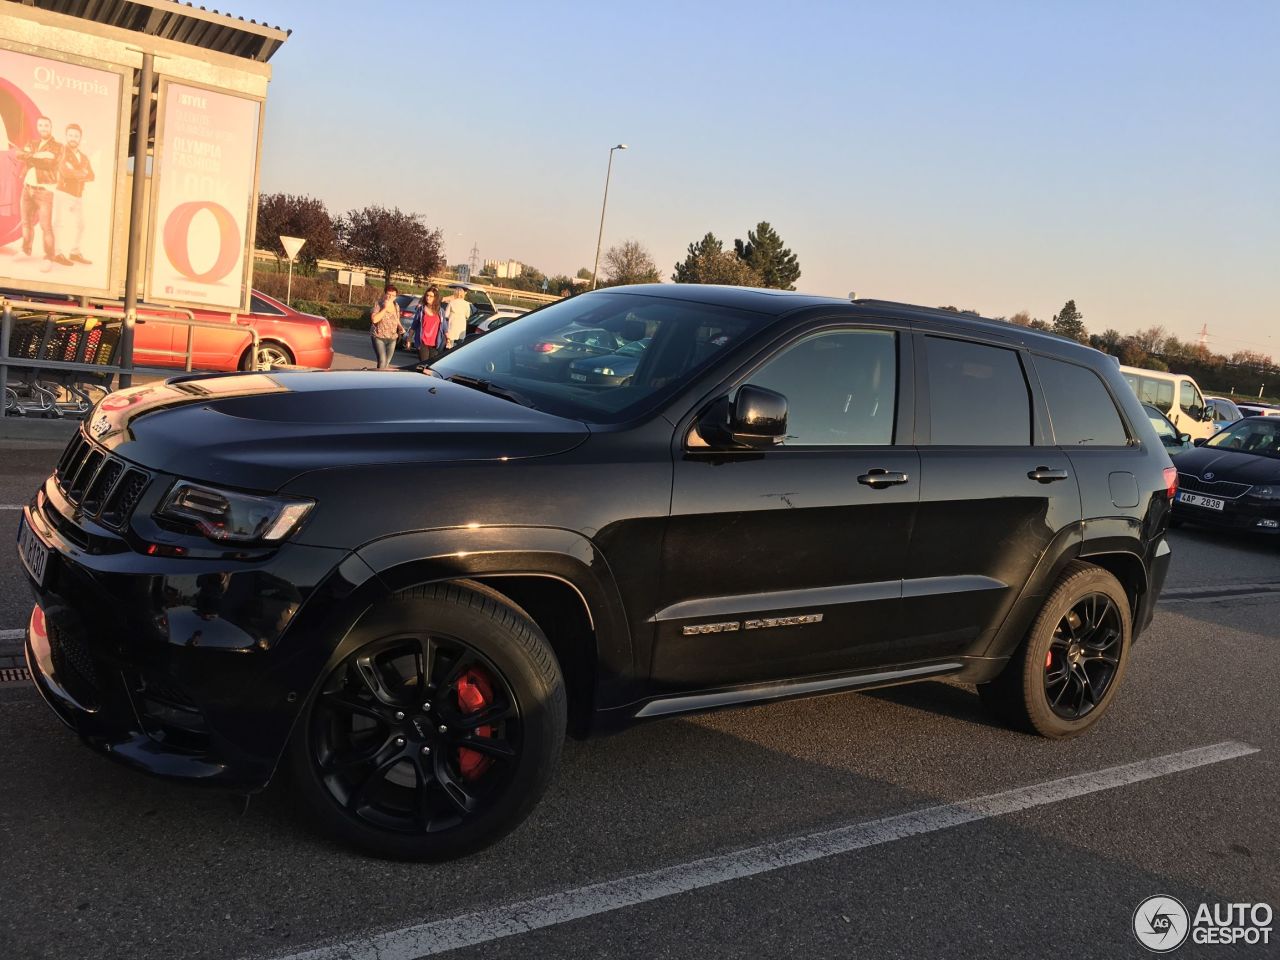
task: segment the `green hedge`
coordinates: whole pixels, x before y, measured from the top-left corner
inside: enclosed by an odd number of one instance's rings
[[[370,308],[352,304],[303,300],[294,300],[293,307],[302,312],[319,315],[329,320],[332,326],[353,329],[367,330],[370,325]]]

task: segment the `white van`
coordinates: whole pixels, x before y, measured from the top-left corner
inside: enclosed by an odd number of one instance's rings
[[[1121,366],[1121,372],[1141,402],[1152,405],[1164,413],[1180,433],[1188,434],[1193,440],[1210,437],[1216,432],[1212,410],[1207,408],[1202,392],[1192,377],[1172,373]]]

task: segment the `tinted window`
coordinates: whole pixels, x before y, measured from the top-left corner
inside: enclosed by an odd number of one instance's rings
[[[257,314],[280,316],[285,315],[282,311],[269,303],[257,295],[251,295],[250,309],[252,313]]]
[[[1154,407],[1144,404],[1144,410],[1147,414],[1151,424],[1162,444],[1169,448],[1181,448],[1182,444],[1178,433],[1164,415]]]
[[[1183,380],[1180,384],[1180,389],[1179,406],[1184,410],[1189,411],[1195,408],[1203,408],[1204,404],[1203,398],[1194,384],[1190,381]]]
[[[1031,444],[1031,424],[1028,389],[1019,359],[1015,351],[956,340],[929,337],[927,341],[931,427],[931,442],[936,445],[992,446],[1026,446]]]
[[[1174,384],[1170,381],[1161,380],[1159,381],[1154,381],[1156,385],[1156,405],[1166,412],[1172,409],[1174,394]]]
[[[1082,366],[1037,355],[1035,364],[1046,398],[1057,444],[1063,446],[1094,445],[1123,446],[1128,442],[1128,436],[1118,412],[1104,384],[1094,372]]]
[[[888,331],[842,331],[817,335],[785,349],[749,378],[748,383],[782,393],[788,400],[788,433],[784,445],[888,445],[892,443],[896,388],[896,335]]]
[[[1242,420],[1220,432],[1206,442],[1206,446],[1236,450],[1268,457],[1280,457],[1280,421],[1268,418]]]

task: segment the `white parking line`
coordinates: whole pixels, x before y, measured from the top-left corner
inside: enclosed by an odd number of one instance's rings
[[[5,504],[0,504],[0,510],[20,511],[23,509],[23,505]]]
[[[351,939],[278,958],[282,960],[411,960],[492,941],[719,884],[899,840],[1108,790],[1256,753],[1259,749],[1240,742],[1230,741],[993,794],[779,841],[602,883],[595,884],[456,917],[424,923],[381,934]]]
[[[0,640],[5,640],[22,639],[25,634],[25,629],[21,628],[17,629],[6,629],[0,630]]]

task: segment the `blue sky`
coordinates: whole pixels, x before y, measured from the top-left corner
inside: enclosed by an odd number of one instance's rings
[[[516,258],[554,274],[592,265],[608,147],[622,140],[632,148],[615,156],[604,245],[632,237],[646,244],[667,276],[690,242],[711,230],[729,245],[760,220],[769,220],[801,259],[800,290],[972,307],[992,316],[1026,309],[1046,319],[1073,297],[1092,331],[1161,325],[1187,338],[1207,323],[1216,350],[1280,352],[1280,2],[875,3],[758,2],[449,4],[377,1],[235,0],[234,13],[291,28],[294,34],[274,58],[261,186],[322,197],[334,213],[373,202],[419,212],[445,233],[450,263],[465,260],[474,242],[484,258]]]

